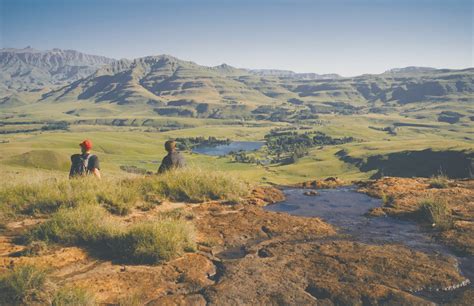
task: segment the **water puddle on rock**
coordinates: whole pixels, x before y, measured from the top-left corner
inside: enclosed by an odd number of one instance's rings
[[[359,193],[354,186],[331,189],[317,190],[317,195],[308,195],[308,189],[283,189],[287,200],[266,207],[267,211],[284,212],[292,215],[310,217],[319,217],[327,222],[340,228],[343,234],[350,235],[355,240],[371,244],[382,244],[389,243],[402,244],[410,248],[430,254],[440,254],[453,257],[458,260],[462,274],[470,280],[474,280],[474,258],[459,257],[433,239],[429,233],[415,223],[390,217],[369,217],[365,216],[369,209],[382,206],[381,200]],[[445,299],[437,295],[431,298],[439,301]]]

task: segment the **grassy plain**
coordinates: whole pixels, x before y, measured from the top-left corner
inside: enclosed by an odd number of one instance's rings
[[[421,150],[429,148],[436,150],[474,150],[474,137],[469,125],[441,123],[427,119],[421,121],[396,114],[387,115],[375,114],[345,116],[332,114],[319,116],[323,124],[308,126],[314,130],[323,132],[333,137],[353,136],[358,141],[341,145],[316,147],[310,150],[310,154],[291,165],[272,165],[264,166],[234,162],[228,157],[216,157],[184,152],[188,164],[206,170],[220,170],[238,175],[251,182],[286,184],[309,179],[335,176],[345,179],[364,179],[370,177],[374,172],[362,172],[353,164],[342,161],[335,153],[343,149],[352,157],[366,160],[369,156],[409,150]],[[287,123],[259,122],[240,123],[230,120],[167,118],[157,117],[157,121],[186,123],[194,127],[162,132],[138,126],[81,125],[73,124],[68,131],[49,131],[0,135],[0,163],[4,171],[21,175],[30,175],[32,170],[44,170],[51,175],[66,176],[69,163],[69,156],[78,152],[78,143],[85,138],[91,139],[95,144],[94,151],[100,158],[102,170],[104,177],[129,175],[119,168],[124,165],[133,166],[155,172],[165,154],[163,143],[170,138],[183,137],[211,136],[240,141],[254,141],[263,140],[265,134],[273,128],[291,125]],[[396,127],[396,135],[392,135],[381,129],[401,123],[405,125]],[[427,126],[404,126],[421,123]],[[42,115],[35,119],[41,121]]]

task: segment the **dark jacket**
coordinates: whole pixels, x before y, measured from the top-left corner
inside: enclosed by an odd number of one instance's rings
[[[163,173],[171,169],[180,168],[185,167],[186,165],[184,157],[178,152],[177,151],[173,151],[167,154],[163,159],[161,164],[158,170],[158,173]]]

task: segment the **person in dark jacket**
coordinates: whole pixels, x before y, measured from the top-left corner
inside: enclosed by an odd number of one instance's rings
[[[98,156],[91,154],[92,145],[91,141],[86,139],[82,142],[79,145],[81,149],[81,154],[75,154],[71,156],[71,166],[69,176],[70,178],[89,175],[93,175],[100,179],[101,177],[99,162]]]
[[[183,156],[176,150],[176,143],[174,140],[170,140],[165,142],[165,149],[168,153],[163,159],[161,164],[158,170],[158,173],[163,173],[171,169],[182,168],[186,166],[185,160]]]

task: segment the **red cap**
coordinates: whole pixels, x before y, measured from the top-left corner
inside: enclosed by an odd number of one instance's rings
[[[92,142],[89,140],[87,139],[85,140],[79,144],[82,147],[87,150],[90,150],[92,147]]]

